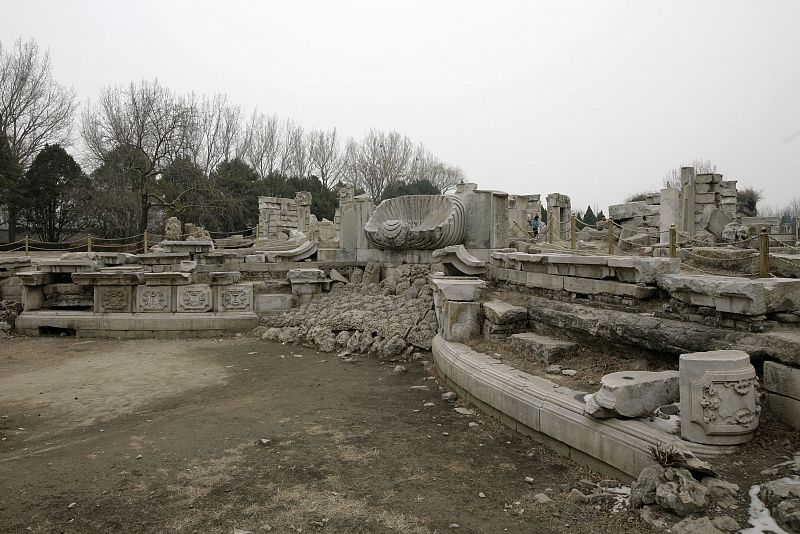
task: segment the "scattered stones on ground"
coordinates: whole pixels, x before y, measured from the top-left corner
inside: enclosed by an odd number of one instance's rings
[[[441,397],[443,401],[452,403],[456,401],[457,399],[457,394],[454,392],[450,391],[442,394]]]
[[[473,409],[471,409],[460,407],[458,407],[453,410],[462,415],[470,416],[475,414],[473,413],[475,413]]]
[[[394,367],[393,372],[399,374],[406,373],[407,371],[406,367],[401,365],[398,365]]]

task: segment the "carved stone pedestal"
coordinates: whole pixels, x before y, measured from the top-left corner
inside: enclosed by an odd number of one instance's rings
[[[760,412],[758,382],[754,368],[747,353],[736,350],[723,350],[680,355],[680,387],[681,437],[692,442],[715,445],[730,445],[743,443],[750,440],[758,426]]]

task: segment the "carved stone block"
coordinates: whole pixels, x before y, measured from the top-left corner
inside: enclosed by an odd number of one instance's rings
[[[246,284],[236,284],[234,285],[220,286],[216,288],[217,294],[218,311],[223,312],[229,311],[232,312],[248,312],[253,311],[253,289],[252,285]]]
[[[137,287],[137,293],[136,310],[143,313],[152,312],[161,312],[161,313],[174,311],[173,298],[173,288],[170,286],[158,286],[142,285]]]
[[[680,379],[681,435],[684,439],[698,443],[718,445],[729,445],[743,443],[750,440],[758,426],[760,411],[759,401],[760,397],[758,380],[748,354],[737,350],[721,350],[680,355]]]
[[[198,284],[177,286],[177,312],[206,312],[211,310],[213,306],[213,298],[210,286]]]
[[[463,243],[465,232],[465,208],[460,198],[448,195],[408,195],[385,200],[378,206],[365,225],[364,230],[370,243],[379,249],[437,249]]]
[[[132,313],[132,286],[128,285],[112,286],[101,286],[99,285],[94,287],[94,313]]]

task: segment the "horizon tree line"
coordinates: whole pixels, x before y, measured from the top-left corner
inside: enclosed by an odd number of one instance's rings
[[[370,195],[377,202],[398,191],[447,192],[465,178],[462,169],[442,161],[426,147],[397,132],[371,129],[360,138],[342,139],[336,128],[307,130],[297,122],[254,110],[247,114],[224,95],[177,94],[154,79],[108,86],[79,108],[76,92],[53,79],[50,55],[33,40],[17,39],[9,49],[0,44],[0,204],[4,205],[10,241],[15,241],[18,226],[28,228],[44,240],[63,240],[85,230],[107,237],[141,234],[172,214],[219,232],[239,230],[257,224],[257,195],[286,196],[300,190],[312,191],[312,213],[331,219],[336,206],[338,187],[345,183]],[[65,149],[76,150],[80,164]],[[40,154],[43,162],[33,167]]]

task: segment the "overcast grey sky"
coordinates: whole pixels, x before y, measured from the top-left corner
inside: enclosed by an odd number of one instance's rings
[[[26,1],[5,2],[0,23],[0,41],[7,46],[18,37],[33,38],[50,50],[56,78],[76,90],[82,101],[97,95],[102,86],[156,78],[177,92],[227,93],[233,103],[295,119],[308,128],[337,128],[342,135],[360,137],[368,128],[394,129],[424,143],[440,158],[458,166],[479,186],[520,194],[560,192],[570,195],[576,208],[621,202],[628,193],[659,187],[666,171],[696,158],[712,160],[726,177],[764,190],[766,205],[781,205],[800,194],[800,1],[595,1],[591,2],[383,1],[270,2],[216,1]]]

